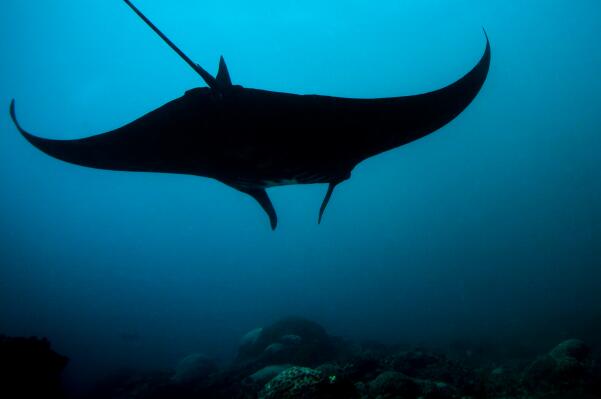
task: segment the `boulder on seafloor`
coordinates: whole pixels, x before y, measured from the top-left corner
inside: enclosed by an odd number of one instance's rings
[[[344,361],[341,373],[351,380],[366,382],[374,379],[387,367],[383,367],[381,356],[368,350],[367,351],[357,350],[355,354],[349,357]]]
[[[263,354],[270,357],[274,357],[277,356],[287,349],[287,347],[283,344],[279,342],[276,342],[271,344],[264,349]]]
[[[44,338],[40,339],[35,337],[26,338],[22,337],[8,337],[0,334],[0,397],[9,398],[34,397],[59,398],[64,396],[61,389],[60,374],[68,362],[68,358],[57,353],[51,349],[50,342]]]
[[[256,356],[257,349],[256,344],[263,331],[263,327],[259,327],[251,330],[246,333],[240,340],[238,350],[238,356],[243,358],[248,357]]]
[[[340,379],[335,375],[326,375],[316,370],[304,367],[292,367],[279,374],[265,385],[258,395],[258,399],[354,399],[359,397],[353,384],[349,380]]]
[[[559,344],[549,352],[549,355],[558,361],[560,368],[572,369],[574,365],[581,365],[590,360],[591,348],[582,341],[577,339],[569,339]]]
[[[369,392],[371,397],[383,399],[391,399],[395,398],[412,399],[417,398],[421,391],[419,384],[413,379],[402,373],[394,371],[386,371],[382,373],[368,384]]]
[[[84,396],[87,399],[136,399],[177,397],[182,398],[186,398],[181,393],[180,389],[181,385],[173,384],[170,379],[172,374],[167,371],[152,371],[142,372],[129,369],[119,369],[103,377],[96,382],[92,390]]]
[[[476,388],[478,379],[474,372],[469,370],[457,362],[449,359],[445,356],[440,354],[424,350],[413,350],[409,351],[404,351],[390,356],[386,359],[385,364],[394,370],[416,379],[443,382],[453,387],[461,387],[461,391],[467,395],[471,395]]]
[[[545,355],[538,358],[526,368],[522,376],[522,381],[523,385],[531,390],[537,390],[573,389],[583,384],[589,375],[592,368],[591,350],[583,341],[576,339],[570,339],[562,342]]]
[[[251,382],[262,386],[274,378],[282,372],[292,367],[293,365],[285,364],[283,365],[271,365],[264,367],[250,375],[247,379]]]
[[[382,373],[368,384],[369,398],[388,399],[398,398],[407,399],[413,399],[417,398],[426,399],[450,399],[459,396],[455,388],[441,381],[436,381],[424,380],[410,377],[402,373],[389,370]]]
[[[212,373],[217,372],[217,366],[214,360],[200,353],[193,353],[180,360],[176,367],[175,372],[171,378],[171,382],[178,384],[184,384],[198,382],[207,378]]]
[[[289,334],[285,335],[280,338],[280,342],[284,344],[295,345],[302,343],[302,337],[298,335],[294,334]]]
[[[268,364],[289,363],[304,366],[315,366],[331,359],[337,351],[333,339],[328,335],[323,327],[316,323],[300,317],[288,317],[261,329],[256,329],[246,334],[241,343],[238,353],[237,362],[242,363],[254,362],[261,367]]]
[[[520,369],[516,367],[509,367],[497,366],[493,368],[484,368],[480,370],[481,376],[481,392],[484,397],[491,398],[506,398],[521,397],[522,389],[520,382]]]
[[[449,399],[459,397],[455,388],[443,382],[438,381],[418,380],[418,384],[420,387],[420,398],[425,399]]]

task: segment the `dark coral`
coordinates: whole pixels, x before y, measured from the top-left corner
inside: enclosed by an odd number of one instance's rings
[[[0,334],[0,397],[7,398],[32,398],[36,397],[51,398],[63,398],[64,394],[61,388],[60,374],[68,362],[68,358],[52,351],[50,343],[47,339],[32,337],[28,338],[18,337],[8,337]]]

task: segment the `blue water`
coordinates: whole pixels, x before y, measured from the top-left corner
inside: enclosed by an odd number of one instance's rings
[[[15,97],[21,124],[38,135],[62,139],[88,136],[120,126],[204,83],[119,0],[77,2],[62,0],[32,2],[5,0],[0,18],[0,104],[7,107],[0,117],[0,334],[48,336],[56,350],[72,358],[67,372],[76,384],[122,366],[166,367],[194,350],[228,360],[243,332],[292,313],[318,321],[334,335],[387,342],[443,344],[457,339],[550,342],[577,334],[595,345],[601,323],[601,50],[601,4],[597,1],[391,1],[179,1],[137,0],[136,5],[199,64],[215,74],[220,54],[225,56],[234,83],[267,90],[367,98],[415,94],[437,89],[459,78],[479,60],[484,47],[483,26],[490,36],[493,57],[489,77],[478,97],[460,117],[433,135],[363,162],[335,192],[321,225],[315,222],[326,185],[285,186],[268,190],[280,217],[278,230],[271,232],[265,215],[252,199],[212,180],[188,176],[123,173],[82,168],[57,161],[36,150],[19,135],[8,116],[9,101]]]

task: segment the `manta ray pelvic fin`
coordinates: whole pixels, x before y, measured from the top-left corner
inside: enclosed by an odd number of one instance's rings
[[[334,189],[340,182],[338,181],[334,181],[336,182],[330,182],[327,191],[320,208],[318,219],[318,224],[320,224],[323,216],[323,214],[329,202]]]
[[[275,230],[277,223],[277,215],[274,208],[272,203],[265,189],[261,188],[244,188],[233,186],[236,189],[253,197],[267,214],[270,220],[270,223],[272,230]]]

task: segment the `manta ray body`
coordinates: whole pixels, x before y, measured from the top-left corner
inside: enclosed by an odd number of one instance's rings
[[[221,56],[218,72],[214,77],[189,59],[128,0],[123,0],[202,77],[209,87],[190,89],[182,96],[124,126],[108,132],[76,140],[54,140],[33,135],[22,128],[15,115],[15,101],[11,101],[10,114],[17,128],[31,144],[52,157],[81,166],[110,170],[186,174],[213,178],[254,198],[269,216],[272,229],[277,225],[276,213],[266,191],[269,187],[288,184],[327,183],[328,189],[319,212],[319,222],[337,184],[348,179],[354,167],[367,158],[408,143],[435,131],[453,120],[472,102],[485,82],[489,69],[491,54],[488,36],[484,53],[476,65],[459,80],[439,90],[418,95],[371,99],[357,99],[315,95],[299,95],[246,88],[232,83],[225,61]]]

